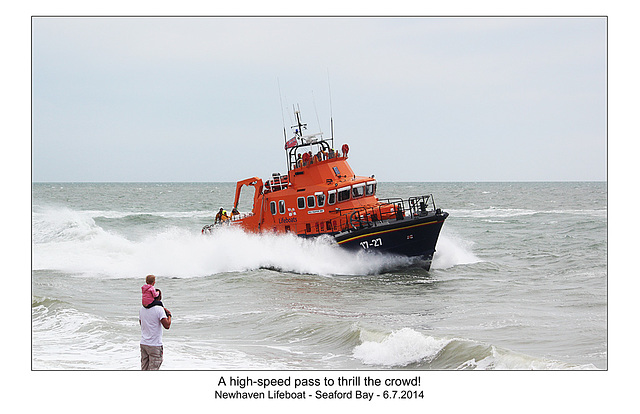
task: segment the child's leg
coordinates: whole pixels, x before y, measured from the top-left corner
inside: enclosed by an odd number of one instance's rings
[[[149,304],[144,307],[148,309],[154,306],[162,306],[163,308],[163,303],[160,301],[156,299],[151,303]]]

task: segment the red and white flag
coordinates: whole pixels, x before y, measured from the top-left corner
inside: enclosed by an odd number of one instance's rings
[[[297,141],[296,137],[293,137],[285,143],[285,149],[287,149],[293,147],[297,145]]]

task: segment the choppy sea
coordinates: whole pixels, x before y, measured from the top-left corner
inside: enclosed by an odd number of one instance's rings
[[[382,198],[433,194],[437,205],[450,214],[442,230],[431,270],[414,267],[405,258],[345,252],[327,239],[304,240],[290,235],[258,235],[229,230],[207,237],[199,232],[220,206],[231,207],[235,183],[32,183],[31,365],[33,370],[136,370],[140,368],[138,311],[144,276],[155,273],[165,306],[173,312],[172,328],[164,333],[164,370],[607,370],[607,182],[497,183],[379,183],[377,195]]]

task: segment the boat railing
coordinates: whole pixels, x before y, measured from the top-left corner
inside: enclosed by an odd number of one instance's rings
[[[255,214],[252,212],[239,212],[241,213],[234,214],[230,217],[229,221],[236,221],[241,220],[248,217],[252,216]]]
[[[332,158],[333,158],[337,155],[335,154],[329,158],[329,154],[331,149],[328,143],[323,139],[317,139],[319,140],[305,141],[292,147],[288,151],[289,164],[288,168],[290,172],[295,169],[309,166],[317,162]],[[310,156],[305,156],[310,151]],[[322,159],[317,158],[318,154]],[[313,146],[317,147],[314,150]]]
[[[424,216],[437,212],[437,210],[433,196],[431,194],[425,195],[413,197],[410,197],[407,201],[409,208],[408,210],[411,216]]]
[[[211,234],[216,227],[225,226],[229,226],[233,222],[238,221],[243,219],[254,215],[254,212],[238,212],[240,213],[233,214],[227,218],[204,226],[202,230],[203,235],[206,233]]]
[[[405,199],[399,198],[392,198],[380,200],[378,204],[370,206],[365,206],[339,210],[338,226],[337,231],[351,231],[367,227],[374,227],[380,225],[389,220],[403,220],[406,218],[412,218],[430,215],[436,213],[436,208],[433,196],[430,194]]]
[[[282,175],[278,173],[273,173],[271,179],[266,182],[265,189],[266,192],[273,192],[283,190],[288,188],[289,185],[288,174]]]

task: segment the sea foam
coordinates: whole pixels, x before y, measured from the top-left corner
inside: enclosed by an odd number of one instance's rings
[[[195,277],[227,272],[247,271],[262,268],[271,268],[283,271],[324,275],[377,274],[385,269],[410,264],[408,258],[350,252],[340,248],[328,237],[305,239],[293,235],[253,234],[230,228],[220,229],[211,235],[203,235],[199,232],[177,227],[171,227],[145,235],[139,240],[130,240],[123,235],[102,229],[93,219],[90,212],[82,212],[66,209],[42,211],[33,215],[33,254],[32,265],[34,270],[47,269],[82,275],[119,278],[138,277],[142,274],[152,273],[171,277]]]
[[[361,332],[361,344],[356,346],[353,351],[353,357],[370,366],[399,367],[414,365],[436,369],[481,370],[589,370],[596,369],[592,364],[570,364],[554,360],[534,357],[480,342],[467,339],[453,338],[439,338],[427,335],[410,328],[403,328],[384,335],[371,335],[366,331]]]
[[[33,254],[32,265],[35,270],[43,269],[54,270],[86,276],[121,278],[137,277],[150,273],[170,277],[198,277],[227,272],[238,272],[266,268],[295,273],[325,275],[349,275],[378,274],[390,270],[412,265],[412,260],[406,257],[362,252],[353,252],[340,248],[329,236],[307,239],[290,234],[247,233],[235,228],[222,228],[209,235],[202,235],[199,231],[172,226],[145,234],[134,241],[115,231],[105,230],[93,220],[95,212],[64,209],[51,209],[33,213]],[[471,251],[472,245],[458,236],[447,233],[440,237],[432,268],[446,268],[461,264],[474,263],[480,260]]]
[[[381,341],[367,340],[354,348],[353,356],[367,365],[396,366],[405,366],[414,363],[432,360],[438,353],[449,341],[444,339],[437,339],[433,337],[424,335],[410,328],[404,328],[393,332]]]

